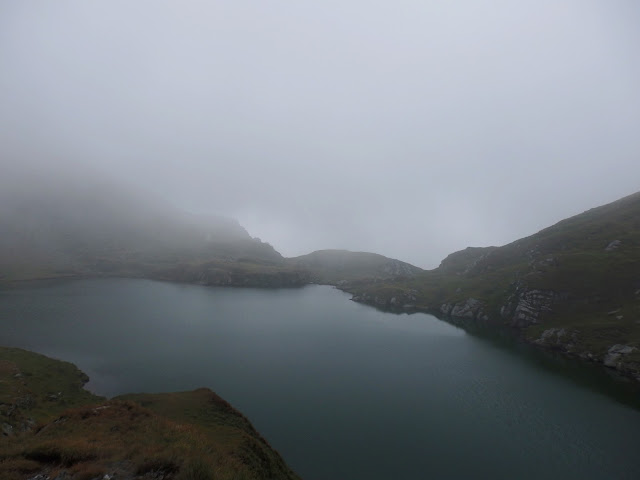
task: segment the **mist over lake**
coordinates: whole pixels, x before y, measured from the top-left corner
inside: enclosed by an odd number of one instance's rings
[[[323,285],[279,290],[214,288],[139,280],[111,279],[49,282],[0,292],[0,317],[3,321],[2,344],[29,349],[75,363],[92,378],[87,388],[106,397],[134,391],[158,392],[210,387],[242,411],[304,479],[475,478],[639,478],[640,466],[635,447],[640,443],[640,403],[634,393],[618,398],[595,392],[596,383],[604,380],[594,373],[591,385],[579,380],[581,369],[563,368],[563,375],[502,343],[473,335],[427,314],[393,315],[351,302],[347,294]]]

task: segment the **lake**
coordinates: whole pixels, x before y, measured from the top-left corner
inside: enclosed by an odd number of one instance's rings
[[[546,358],[500,340],[474,335],[427,314],[394,315],[349,301],[349,295],[327,286],[277,290],[211,288],[131,279],[98,279],[56,282],[0,292],[0,344],[32,350],[74,363],[92,378],[87,388],[100,395],[113,396],[123,393],[190,390],[202,386],[209,387],[242,411],[295,471],[308,480],[349,479],[466,479],[470,478],[565,479],[640,479],[640,399],[636,391],[608,377],[604,372],[574,363]]]

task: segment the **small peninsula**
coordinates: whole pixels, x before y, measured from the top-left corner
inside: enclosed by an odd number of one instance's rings
[[[146,479],[206,480],[213,479],[271,479],[294,480],[300,478],[289,469],[280,456],[260,435],[243,415],[209,389],[203,388],[188,392],[157,394],[130,394],[108,399],[94,395],[82,388],[89,378],[72,364],[20,349],[0,347],[0,420],[2,424],[2,435],[0,439],[0,477],[7,480],[30,479],[44,480],[63,479],[83,480],[111,478],[121,480]]]

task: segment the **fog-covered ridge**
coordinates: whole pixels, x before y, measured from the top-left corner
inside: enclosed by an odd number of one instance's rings
[[[177,210],[160,199],[102,178],[68,175],[52,177],[53,171],[40,170],[33,172],[11,172],[0,181],[0,263],[7,274],[20,275],[34,269],[53,272],[92,270],[98,271],[129,263],[144,262],[188,261],[216,258],[227,260],[249,259],[279,263],[283,258],[269,245],[253,238],[236,220],[223,216],[200,216]]]

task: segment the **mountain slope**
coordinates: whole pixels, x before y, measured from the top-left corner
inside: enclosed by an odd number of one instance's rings
[[[252,237],[234,220],[222,217],[199,217],[181,212],[157,200],[101,179],[57,179],[50,183],[43,180],[42,175],[26,175],[23,171],[20,176],[0,179],[0,280],[10,280],[72,275],[109,275],[162,276],[179,267],[194,269],[203,262],[215,261],[220,269],[230,263],[242,262],[276,266],[283,264],[283,258],[272,246]]]
[[[373,253],[363,252],[353,252],[345,250],[319,250],[306,255],[286,259],[286,263],[298,269],[310,272],[312,281],[319,283],[345,285],[360,281],[381,281],[399,278],[409,278],[423,272],[423,270],[410,264]]]
[[[423,270],[400,261],[369,253],[326,250],[286,260],[270,245],[250,236],[235,220],[222,217],[199,217],[179,211],[158,200],[99,178],[82,175],[82,179],[56,178],[51,182],[44,181],[42,172],[37,175],[13,172],[15,178],[0,178],[0,269],[0,282],[70,276],[130,276],[217,286],[278,287],[301,286],[312,282],[323,283],[353,282],[365,279],[377,281],[415,275]]]
[[[640,376],[640,192],[562,221],[533,235],[501,247],[470,248],[449,255],[437,269],[423,273],[411,280],[388,282],[383,286],[371,283],[352,289],[354,299],[388,308],[404,305],[411,309],[423,310],[460,321],[509,326],[518,329],[527,341],[548,348],[555,349],[615,368],[633,376]]]

